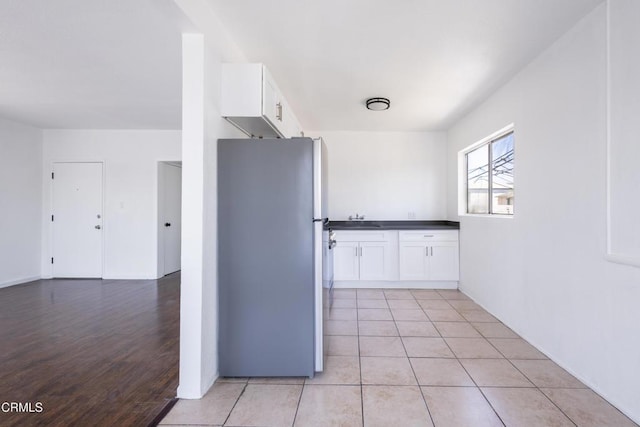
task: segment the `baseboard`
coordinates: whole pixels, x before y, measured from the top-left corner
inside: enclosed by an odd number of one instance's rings
[[[343,288],[354,289],[366,288],[387,289],[458,289],[458,281],[334,281],[334,288],[339,289]]]
[[[101,278],[104,280],[157,280],[157,276],[156,278],[155,275],[105,275]]]
[[[30,277],[27,277],[19,279],[15,279],[10,281],[2,282],[0,284],[0,288],[4,288],[7,287],[21,284],[30,282],[41,279],[41,276],[34,276]]]
[[[208,383],[198,394],[188,393],[190,392],[185,392],[184,387],[178,386],[177,391],[177,397],[180,399],[201,399],[206,394],[216,381],[220,377],[217,372],[212,378],[210,378]]]

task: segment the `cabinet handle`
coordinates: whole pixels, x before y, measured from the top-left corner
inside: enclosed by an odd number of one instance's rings
[[[429,247],[425,247],[425,256],[429,256]]]
[[[423,235],[423,237],[434,237],[434,235]]]
[[[431,256],[433,256],[433,247],[431,247]]]
[[[281,103],[279,101],[276,105],[276,119],[282,122],[283,118],[283,108]]]

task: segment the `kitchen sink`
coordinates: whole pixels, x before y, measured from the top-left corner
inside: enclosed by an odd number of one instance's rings
[[[347,223],[352,224],[353,227],[372,227],[379,228],[383,226],[377,221],[372,221],[356,220],[354,221],[350,221]]]
[[[383,226],[380,221],[360,220],[352,220],[348,221],[336,221],[332,222],[332,225],[345,229],[373,229],[382,228]]]

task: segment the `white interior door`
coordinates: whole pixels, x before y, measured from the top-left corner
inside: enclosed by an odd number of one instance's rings
[[[182,171],[181,167],[175,165],[164,163],[160,163],[164,177],[163,182],[163,200],[160,217],[164,243],[164,275],[169,274],[177,271],[181,269],[181,203]]]
[[[52,222],[53,230],[52,243],[53,247],[52,270],[54,277],[90,277],[95,278],[102,277],[102,239],[103,234],[102,201],[103,179],[102,163],[53,163],[53,203]]]

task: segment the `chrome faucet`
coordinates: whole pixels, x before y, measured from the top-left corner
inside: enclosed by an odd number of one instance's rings
[[[348,219],[351,221],[356,220],[364,220],[365,218],[365,216],[364,215],[360,216],[357,212],[354,218],[351,214]]]

